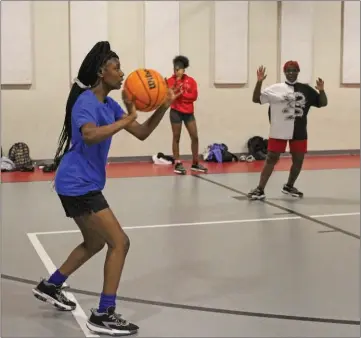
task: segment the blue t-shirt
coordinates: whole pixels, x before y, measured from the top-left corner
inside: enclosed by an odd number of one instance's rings
[[[91,90],[85,90],[78,98],[73,107],[71,120],[72,126],[72,133],[71,146],[69,150],[63,157],[57,170],[55,180],[55,188],[58,194],[69,196],[78,196],[83,195],[91,191],[96,191],[103,190],[106,180],[106,165],[112,137],[111,137],[97,144],[90,145],[86,145],[81,134],[81,127],[87,123],[93,123],[97,126],[103,126],[111,124],[120,119],[125,112],[116,101],[109,97],[106,97],[105,103],[100,102]]]

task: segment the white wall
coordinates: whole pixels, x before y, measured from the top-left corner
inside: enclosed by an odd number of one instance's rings
[[[220,20],[226,20],[227,5],[217,15],[214,1],[180,1],[179,6],[179,27],[174,27],[173,32],[179,32],[179,52],[188,56],[192,65],[187,72],[199,82],[199,100],[196,105],[196,112],[199,128],[201,150],[209,143],[220,141],[226,143],[234,153],[241,151],[246,140],[252,135],[259,134],[266,137],[268,133],[267,107],[251,103],[251,98],[256,79],[256,68],[262,64],[267,67],[268,75],[265,86],[280,81],[280,68],[287,56],[282,48],[281,41],[287,41],[281,27],[287,27],[287,22],[281,19],[285,8],[280,10],[276,1],[252,1],[246,6],[238,6],[239,16],[243,20],[248,20],[248,24],[235,25],[234,29],[226,23],[223,30]],[[23,78],[10,85],[3,81],[1,108],[3,149],[7,150],[14,142],[23,141],[29,144],[32,158],[52,158],[64,118],[65,105],[72,77],[71,66],[82,51],[71,50],[69,41],[70,19],[69,3],[65,1],[32,1],[31,6],[31,48],[24,46],[22,55],[2,65],[2,73],[6,72],[7,78],[15,77],[14,69],[31,61],[30,88]],[[349,56],[348,61],[356,64],[341,64],[344,58],[351,54],[352,42],[358,36],[344,36],[341,23],[342,5],[339,1],[319,2],[308,2],[311,7],[313,20],[306,25],[312,28],[312,36],[306,32],[301,36],[304,45],[311,49],[300,49],[294,57],[304,62],[301,66],[310,76],[313,86],[317,77],[323,77],[330,105],[322,110],[312,109],[309,116],[309,145],[311,150],[356,149],[360,147],[360,94],[359,83],[342,84],[341,70],[350,67],[357,70],[357,65]],[[154,51],[146,50],[144,18],[150,15],[156,15],[156,11],[147,11],[143,1],[109,1],[103,9],[102,16],[107,22],[89,18],[94,25],[99,25],[120,57],[122,65],[126,73],[144,65],[154,59]],[[159,151],[167,153],[171,152],[171,132],[168,113],[154,134],[144,142],[138,141],[123,131],[113,138],[110,156],[132,156],[151,155]],[[172,71],[171,55],[178,45],[165,43],[174,33],[158,36],[165,46],[159,49],[159,62],[169,70],[164,76],[170,76]],[[181,152],[190,154],[190,142],[185,130],[181,142]],[[234,55],[239,55],[239,64],[234,56],[229,58],[226,67],[222,67],[228,55],[219,49],[225,47]],[[7,31],[13,29],[11,25],[20,25],[24,31],[29,23],[9,20]],[[154,23],[165,24],[162,18],[172,16],[160,11]],[[177,20],[174,14],[166,26],[170,31]],[[226,36],[235,36],[239,33],[240,39],[225,42]],[[293,12],[287,11],[302,21],[302,14]],[[111,95],[120,101],[120,91]],[[348,26],[357,24],[357,17],[343,20],[356,20]],[[143,121],[148,115],[140,114],[139,120]],[[294,46],[297,36],[289,43]],[[25,37],[17,37],[18,44]],[[2,40],[2,50],[7,49]],[[79,39],[79,33],[72,38]],[[234,69],[234,77],[230,69]]]

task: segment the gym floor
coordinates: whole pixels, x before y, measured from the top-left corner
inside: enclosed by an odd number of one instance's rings
[[[263,162],[218,164],[209,164],[209,174],[175,176],[171,167],[142,163],[110,164],[108,170],[109,177],[104,194],[131,239],[131,247],[118,292],[117,310],[127,318],[140,326],[138,337],[360,337],[360,156],[309,156],[296,186],[306,194],[303,199],[297,200],[281,193],[282,186],[287,179],[290,159],[282,158],[266,189],[266,201],[248,201],[245,196],[248,191],[257,185]],[[60,203],[52,187],[52,174],[34,173],[2,173],[2,279],[1,337],[97,337],[86,329],[85,322],[91,308],[97,306],[102,284],[105,249],[69,278],[69,296],[74,298],[80,306],[72,313],[60,312],[34,298],[30,289],[43,277],[48,277],[82,239],[73,221],[66,218]]]

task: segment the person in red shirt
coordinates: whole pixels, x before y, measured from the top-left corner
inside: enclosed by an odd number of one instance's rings
[[[197,126],[194,114],[194,103],[198,97],[198,93],[197,82],[191,77],[184,73],[189,66],[189,60],[186,56],[178,55],[173,60],[174,75],[167,80],[169,88],[176,88],[182,90],[182,94],[172,103],[170,113],[170,119],[173,136],[172,149],[175,162],[174,172],[180,174],[186,174],[186,170],[180,160],[179,147],[180,138],[182,127],[183,122],[191,138],[191,148],[193,160],[191,168],[192,171],[203,172],[207,172],[207,168],[199,164],[199,146]]]

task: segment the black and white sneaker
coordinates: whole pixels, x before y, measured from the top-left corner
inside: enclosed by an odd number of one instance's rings
[[[175,165],[174,170],[175,173],[185,175],[187,171],[186,170],[181,162],[177,162]]]
[[[200,172],[207,173],[208,171],[209,170],[200,164],[193,164],[191,167],[191,171]]]
[[[96,309],[91,310],[92,313],[86,324],[87,328],[91,331],[98,334],[105,334],[113,336],[118,336],[131,335],[137,333],[139,328],[137,325],[130,323],[122,318],[120,314],[115,313],[115,307],[109,307],[106,313],[98,313]]]
[[[299,190],[294,187],[289,186],[286,184],[285,184],[282,189],[282,193],[293,196],[294,197],[302,198],[303,197],[303,193],[299,191]]]
[[[266,196],[263,189],[262,189],[258,187],[250,191],[247,195],[248,198],[252,200],[264,200]]]
[[[51,304],[55,307],[60,310],[67,311],[71,311],[76,308],[76,304],[68,299],[64,294],[63,291],[66,287],[62,286],[57,286],[53,284],[48,283],[44,278],[32,291],[35,297],[40,300]]]

